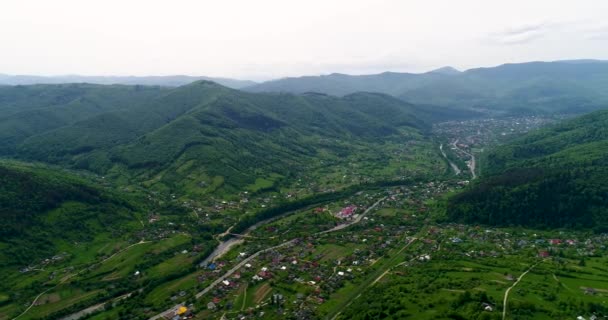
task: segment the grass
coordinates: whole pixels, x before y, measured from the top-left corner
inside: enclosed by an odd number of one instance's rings
[[[154,289],[146,295],[145,300],[146,303],[150,303],[154,305],[159,305],[169,300],[169,298],[179,291],[185,290],[189,290],[193,288],[197,285],[197,279],[198,273],[193,273],[184,277],[164,283]]]
[[[319,262],[326,262],[334,260],[340,259],[351,254],[357,248],[362,247],[359,245],[351,243],[345,245],[327,244],[321,245],[315,248],[314,255],[323,255]]]
[[[326,316],[328,318],[332,318],[351,303],[362,294],[363,291],[372,285],[391,268],[402,262],[406,259],[407,255],[405,254],[407,245],[402,248],[390,250],[388,258],[382,258],[369,269],[366,277],[361,282],[356,285],[350,282],[349,282],[330,296],[327,303],[325,303],[319,307],[319,313]]]
[[[483,292],[489,297],[497,312],[502,312],[502,303],[505,291],[514,282],[506,279],[505,274],[512,274],[515,278],[521,274],[521,264],[529,266],[521,257],[507,256],[500,258],[488,258],[475,260],[443,259],[434,260],[424,263],[415,263],[410,266],[403,266],[388,274],[378,285],[382,291],[397,285],[400,291],[406,293],[400,301],[399,309],[415,315],[405,319],[435,319],[437,315],[442,315],[459,310],[451,304],[465,292]],[[565,265],[548,260],[540,263],[519,282],[509,295],[507,319],[572,319],[581,314],[586,314],[584,310],[589,303],[597,303],[605,306],[608,290],[602,291],[608,287],[608,274],[595,268],[605,265],[605,258],[590,258],[584,267],[577,268],[575,261],[568,260]],[[356,286],[348,284],[333,295],[329,301],[319,308],[328,312],[329,317],[346,304],[359,294],[363,297],[361,303],[365,303],[371,290],[361,290],[372,276]],[[600,288],[595,295],[585,294],[583,288],[587,287]],[[379,268],[373,275],[377,274],[383,268]],[[554,277],[555,273],[562,275]]]
[[[52,313],[66,308],[72,305],[88,299],[94,298],[97,294],[102,292],[102,290],[85,291],[78,289],[64,287],[60,287],[46,295],[49,302],[36,306],[32,307],[26,315],[19,319],[36,319]]]
[[[260,304],[268,295],[272,290],[272,289],[269,284],[269,283],[266,282],[257,288],[253,294],[253,298],[252,302],[255,304]]]
[[[179,253],[172,257],[155,266],[150,269],[146,270],[147,275],[153,278],[161,278],[167,275],[171,274],[175,272],[191,266],[193,261],[193,257],[188,254],[183,254]]]

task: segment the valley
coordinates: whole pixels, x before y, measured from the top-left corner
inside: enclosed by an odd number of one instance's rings
[[[0,2],[0,310],[0,320],[608,320],[608,38],[607,1],[398,1],[208,1],[28,0]]]
[[[535,230],[519,231],[448,223],[442,213],[443,199],[470,184],[478,167],[470,165],[473,152],[481,156],[485,150],[561,118],[529,117],[472,120],[438,123],[433,126],[433,141],[426,147],[441,174],[420,175],[420,166],[413,167],[413,171],[392,171],[384,182],[369,180],[361,186],[361,177],[346,183],[344,177],[360,175],[367,160],[348,160],[331,168],[341,173],[329,181],[332,190],[319,194],[314,191],[315,171],[297,176],[294,185],[283,190],[258,193],[243,191],[239,197],[204,204],[187,195],[151,193],[146,197],[154,203],[157,213],[133,221],[144,226],[118,251],[115,242],[106,242],[115,250],[77,269],[70,263],[47,264],[41,269],[31,266],[16,278],[20,281],[52,274],[48,287],[60,270],[69,270],[22,312],[18,319],[27,319],[54,312],[51,317],[110,319],[136,314],[143,319],[171,318],[183,314],[202,319],[212,318],[325,319],[356,319],[360,303],[375,304],[376,289],[405,281],[429,266],[449,275],[443,264],[450,262],[463,265],[462,283],[449,276],[453,284],[436,289],[446,301],[465,301],[453,312],[499,319],[500,310],[507,308],[502,300],[508,281],[493,278],[496,272],[516,274],[520,267],[511,266],[510,260],[542,263],[540,270],[577,278],[573,270],[555,267],[585,259],[593,265],[601,262],[607,239],[584,233]],[[405,303],[420,317],[428,309],[429,320],[437,309],[413,301]],[[383,145],[383,155],[398,163],[403,156],[413,152],[394,152],[396,145]],[[255,212],[249,226],[233,218],[236,212]],[[513,305],[506,314],[507,320],[524,311],[515,297]],[[548,304],[530,314],[555,314],[558,305]],[[475,269],[477,287],[467,287],[466,272]],[[592,295],[584,300],[592,304],[601,303],[603,292]],[[580,298],[573,289],[553,300]],[[579,287],[601,289],[601,284],[581,281]],[[472,307],[474,301],[489,305],[493,311]],[[115,285],[117,280],[122,290],[109,291],[103,283]],[[552,256],[565,257],[561,263],[549,262]],[[533,294],[542,296],[545,289],[534,287]],[[412,145],[405,143],[406,148],[421,148],[418,143]],[[8,305],[0,309],[6,312],[15,306]],[[550,239],[561,239],[559,244],[552,244]],[[484,297],[477,298],[478,292],[486,292]],[[202,226],[216,224],[213,230]],[[522,294],[516,288],[510,295]],[[101,280],[102,285],[87,285]],[[54,296],[66,296],[54,302]],[[436,291],[428,291],[434,298]]]
[[[2,87],[0,127],[0,188],[3,220],[0,270],[6,277],[0,285],[0,319],[364,319],[375,318],[416,319],[567,319],[605,314],[605,264],[606,254],[604,181],[605,111],[581,116],[538,110],[516,114],[501,108],[466,108],[411,104],[388,94],[360,92],[337,97],[318,93],[254,93],[230,89],[206,80],[175,87],[75,84]]]

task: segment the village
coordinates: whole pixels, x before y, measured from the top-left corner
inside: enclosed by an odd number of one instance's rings
[[[189,307],[196,309],[196,318],[255,319],[298,319],[321,318],[339,313],[341,300],[353,293],[359,294],[385,277],[407,277],[412,270],[424,269],[426,264],[454,261],[488,264],[507,263],[516,256],[521,261],[547,260],[559,264],[570,260],[579,262],[605,256],[608,243],[608,236],[569,232],[552,232],[501,229],[455,224],[433,224],[433,198],[463,184],[461,180],[452,183],[435,182],[391,189],[375,194],[362,193],[339,203],[313,208],[272,223],[252,233],[242,245],[207,265],[197,276],[198,288],[208,288],[214,279],[223,278]],[[350,227],[333,232],[322,232],[323,227],[352,223],[360,212],[371,205],[376,197],[384,197],[382,203]],[[482,285],[506,288],[516,280],[520,266]],[[605,288],[583,287],[577,290],[581,296],[606,297]],[[479,307],[485,312],[492,313],[500,306],[498,298],[494,302]],[[177,309],[162,316],[169,320],[178,316]],[[263,248],[285,242],[289,244],[269,250]],[[194,295],[196,288],[179,294]],[[248,259],[253,253],[261,251],[254,259]],[[265,239],[273,237],[271,245]],[[233,269],[245,260],[241,267]]]
[[[300,175],[288,187],[264,193],[248,190],[225,196],[197,197],[151,192],[148,198],[151,203],[169,203],[176,209],[171,215],[152,211],[141,217],[142,228],[129,239],[121,239],[121,245],[98,251],[98,263],[83,267],[73,265],[71,257],[60,253],[21,269],[24,275],[40,273],[49,284],[78,274],[102,281],[118,280],[123,289],[117,296],[89,313],[125,314],[128,309],[150,319],[307,319],[339,317],[358,305],[352,302],[372,299],[371,290],[398,282],[416,294],[409,297],[408,308],[430,315],[467,292],[485,292],[489,298],[470,307],[492,318],[499,316],[506,290],[512,287],[511,298],[519,310],[528,310],[518,304],[517,295],[530,295],[547,300],[535,312],[560,308],[565,310],[578,303],[593,305],[605,303],[608,291],[604,283],[606,275],[608,235],[588,232],[529,230],[448,223],[443,216],[440,199],[468,185],[471,178],[467,175],[456,175],[433,162],[442,160],[437,156],[415,159],[407,153],[417,144],[408,142],[402,146],[394,146],[393,158],[382,164],[398,169],[405,161],[425,161],[445,172],[441,178],[431,179],[400,179],[415,176],[415,172],[395,170],[387,171],[395,180],[394,186],[366,188],[338,200],[320,203],[282,214],[244,232],[231,232],[230,228],[240,217],[302,199],[312,194],[334,192],[337,188],[374,180],[349,163],[331,176],[333,183],[325,183],[312,176]],[[464,164],[474,152],[479,152],[488,143],[498,143],[506,134],[517,134],[552,121],[539,117],[504,120],[475,120],[440,124],[436,128],[451,145],[445,148]],[[164,284],[143,290],[145,282],[168,277]],[[209,256],[210,251],[227,241],[232,243],[216,255]],[[559,294],[550,293],[556,288],[547,284],[546,277],[560,286]],[[44,295],[35,304],[43,307],[52,299]],[[531,266],[535,266],[522,282],[517,284],[518,278]],[[580,317],[591,320],[592,311]],[[498,134],[483,134],[483,128]],[[428,277],[428,270],[432,270],[435,277]],[[43,274],[37,269],[46,268]]]

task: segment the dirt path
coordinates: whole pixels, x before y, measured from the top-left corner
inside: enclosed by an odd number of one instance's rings
[[[245,310],[246,303],[247,299],[247,295],[248,283],[245,284],[245,285],[243,301],[242,305],[240,310],[243,311]]]
[[[511,289],[512,289],[522,280],[524,276],[532,270],[538,263],[538,262],[533,265],[527,270],[519,276],[513,285],[506,290],[503,301],[503,306],[502,319],[504,320],[507,318],[506,317],[508,298]]]
[[[389,264],[384,272],[377,277],[371,282],[365,285],[365,280],[356,290],[358,293],[354,298],[348,299],[344,302],[342,306],[339,306],[339,309],[335,310],[333,314],[331,312],[328,316],[328,319],[331,315],[331,320],[336,320],[343,310],[347,308],[359,298],[367,288],[374,286],[378,282],[387,274],[392,270],[411,261],[415,259],[416,258],[396,264],[393,265]],[[414,238],[410,241],[403,247],[391,258],[388,259],[393,262],[400,254],[414,242],[419,238]]]
[[[16,320],[24,315],[34,306],[41,296],[52,290],[56,288],[60,285],[66,282],[73,277],[78,275],[88,270],[88,267],[87,267],[74,274],[69,275],[65,277],[56,285],[40,293],[28,307],[27,309],[17,316],[11,320]],[[109,260],[118,254],[123,252],[134,246],[142,244],[152,242],[150,241],[146,241],[142,240],[139,242],[131,245],[119,251],[107,258],[98,263],[103,263]],[[92,264],[95,265],[96,263]]]
[[[143,238],[140,242],[130,245],[123,249],[113,254],[109,257],[101,261],[100,263],[104,263],[117,255],[129,249],[134,246],[143,244],[152,242],[150,241],[144,241]]]

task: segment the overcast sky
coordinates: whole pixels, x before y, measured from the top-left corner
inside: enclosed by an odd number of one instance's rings
[[[357,74],[391,71],[420,72],[447,65],[462,69],[513,62],[583,58],[608,59],[608,1],[604,0],[382,0],[300,0],[191,0],[154,1],[150,0],[0,0],[0,73],[49,75],[70,74],[99,75],[165,75],[178,74],[232,77],[259,80],[288,76],[324,74],[335,72]]]

